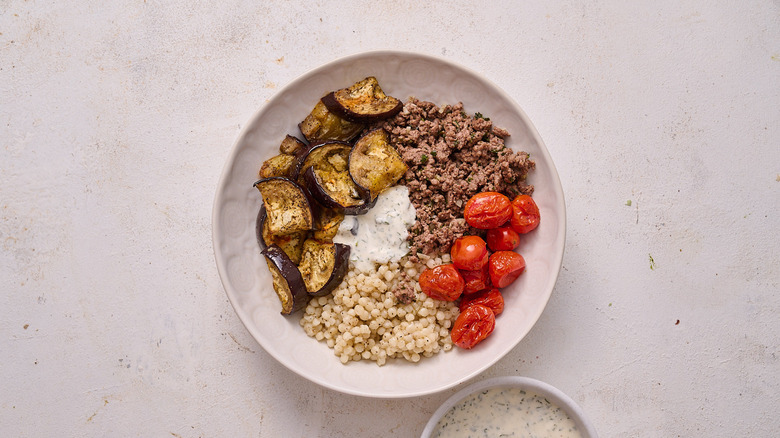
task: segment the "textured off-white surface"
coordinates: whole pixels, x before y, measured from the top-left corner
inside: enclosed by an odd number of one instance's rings
[[[286,370],[253,341],[229,304],[216,272],[211,242],[211,207],[220,172],[243,123],[282,86],[310,69],[344,55],[374,49],[410,50],[440,56],[481,72],[514,98],[531,118],[554,159],[566,194],[568,230],[562,273],[544,314],[520,345],[475,380],[498,375],[525,375],[551,383],[573,398],[590,417],[601,437],[774,436],[780,428],[780,321],[778,233],[780,227],[780,5],[777,1],[539,2],[372,2],[370,12],[364,2],[220,2],[142,1],[49,3],[13,0],[0,7],[0,429],[1,436],[416,436],[439,404],[458,389],[407,400],[367,399],[329,391]]]

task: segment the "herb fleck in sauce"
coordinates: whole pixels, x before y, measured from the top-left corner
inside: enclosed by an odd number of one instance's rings
[[[367,271],[374,267],[374,262],[385,263],[398,260],[409,252],[409,247],[407,242],[408,228],[415,222],[416,214],[414,207],[410,202],[408,188],[402,185],[398,185],[390,188],[381,193],[375,205],[366,214],[357,216],[346,216],[333,240],[334,242],[350,245],[350,261],[360,270]]]
[[[574,421],[563,410],[540,395],[517,388],[498,388],[486,390],[470,395],[452,408],[444,415],[435,428],[432,437],[505,437],[528,438],[581,438]]]

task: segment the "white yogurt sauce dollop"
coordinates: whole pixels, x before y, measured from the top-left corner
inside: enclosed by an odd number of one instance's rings
[[[575,423],[563,410],[538,394],[517,388],[492,388],[471,395],[453,407],[440,419],[431,437],[505,437],[528,438],[582,438]]]
[[[373,269],[375,263],[385,263],[398,260],[409,252],[409,247],[407,242],[408,228],[415,223],[416,211],[409,199],[409,192],[407,186],[397,185],[384,191],[379,195],[376,204],[366,214],[353,216],[347,215],[341,224],[338,233],[332,240],[337,243],[347,244],[351,247],[350,254],[350,260],[358,270],[367,271]]]

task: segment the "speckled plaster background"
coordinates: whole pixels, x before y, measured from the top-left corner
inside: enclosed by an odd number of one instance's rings
[[[244,329],[227,300],[216,271],[211,244],[211,207],[221,167],[243,123],[280,87],[310,69],[343,55],[374,49],[412,50],[440,56],[481,72],[515,98],[532,119],[554,158],[566,193],[568,230],[564,265],[550,303],[536,326],[519,346],[481,376],[524,375],[545,380],[571,395],[586,411],[603,437],[775,436],[780,428],[780,293],[780,254],[780,2],[662,1],[435,2],[275,1],[184,2],[180,1],[57,2],[0,0],[0,436],[263,436],[416,436],[439,404],[456,390],[408,400],[373,400],[338,394],[297,377],[266,354]]]

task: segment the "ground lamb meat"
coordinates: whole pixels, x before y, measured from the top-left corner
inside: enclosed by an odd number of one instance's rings
[[[405,271],[402,271],[400,275],[400,279],[397,285],[393,290],[393,293],[400,304],[407,304],[416,301],[416,292],[414,287],[415,283],[415,279],[407,275]]]
[[[451,106],[438,107],[433,103],[410,98],[400,113],[383,125],[409,169],[400,181],[409,188],[411,201],[416,209],[417,219],[410,231],[409,242],[413,256],[419,252],[429,255],[448,252],[453,241],[464,234],[483,234],[480,230],[472,229],[463,218],[463,207],[470,197],[477,193],[488,191],[502,192],[512,199],[519,194],[532,194],[534,186],[526,184],[526,174],[536,166],[526,152],[515,152],[505,146],[504,139],[510,135],[507,131],[494,126],[490,120],[477,113],[473,116],[466,114],[461,103]]]

